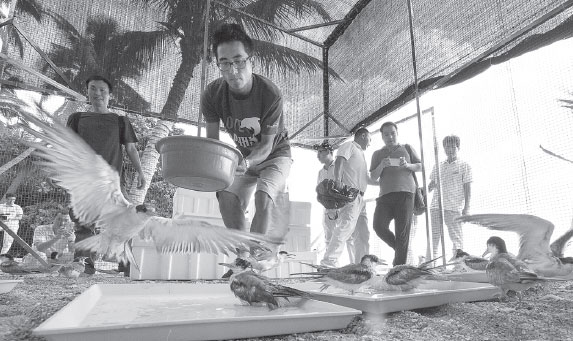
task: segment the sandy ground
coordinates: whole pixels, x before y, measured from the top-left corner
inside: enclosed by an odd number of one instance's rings
[[[354,319],[347,328],[341,330],[258,338],[249,340],[323,340],[327,341],[348,340],[537,340],[573,340],[573,282],[559,282],[531,289],[525,293],[523,302],[518,302],[516,298],[508,302],[500,302],[496,300],[481,302],[449,304],[431,308],[389,314],[382,318],[378,317],[374,318],[363,314]],[[114,284],[123,283],[145,283],[145,281],[134,281],[120,276],[98,274],[76,280],[46,275],[12,276],[0,273],[0,279],[21,279],[25,280],[9,293],[0,294],[0,340],[44,340],[31,335],[31,330],[59,310],[92,285],[100,283]]]

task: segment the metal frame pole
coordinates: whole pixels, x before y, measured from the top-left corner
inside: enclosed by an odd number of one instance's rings
[[[422,164],[422,176],[423,188],[427,194],[427,190],[426,177],[424,163],[425,158],[424,157],[423,134],[422,127],[422,114],[420,106],[419,93],[419,81],[417,71],[417,69],[414,30],[413,23],[413,12],[411,0],[407,0],[409,28],[411,43],[411,49],[414,80],[414,92],[417,110],[418,125],[420,145],[420,149]],[[427,206],[425,210],[426,218],[426,229],[427,235],[430,236],[430,229],[429,222],[428,209]],[[426,251],[427,260],[431,259],[431,249],[429,236],[427,240],[427,253]],[[445,266],[445,257],[443,257],[443,263]]]
[[[206,86],[206,82],[208,74],[207,61],[209,54],[209,30],[210,14],[211,0],[206,0],[205,18],[204,25],[203,55],[202,65],[201,80],[201,94],[203,94]],[[197,136],[201,136],[201,129],[202,125],[201,121],[202,117],[202,110],[200,105],[199,112],[197,121],[198,129]]]
[[[322,47],[323,67],[323,101],[324,123],[323,132],[324,136],[329,136],[329,124],[328,120],[329,114],[329,77],[328,72],[329,50],[327,46]]]

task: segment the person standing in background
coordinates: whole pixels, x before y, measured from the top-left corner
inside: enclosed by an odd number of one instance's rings
[[[19,229],[19,222],[23,216],[23,210],[19,205],[15,204],[16,196],[14,193],[6,193],[5,197],[7,202],[0,204],[0,220],[12,231],[17,234]],[[0,254],[7,253],[11,246],[13,242],[13,237],[7,233],[2,229],[3,239]]]
[[[440,164],[440,182],[443,193],[442,199],[443,221],[447,227],[450,238],[453,245],[453,255],[458,248],[463,250],[463,236],[461,223],[456,222],[456,218],[465,215],[469,215],[471,196],[472,170],[470,165],[466,162],[459,159],[457,155],[460,148],[460,138],[454,134],[443,138],[443,147],[448,159]],[[430,182],[427,189],[431,192],[436,189],[431,202],[430,211],[432,230],[433,257],[438,257],[438,248],[441,238],[441,234],[443,230],[442,223],[442,215],[439,207],[440,191],[437,185],[437,170],[435,165],[430,176]]]
[[[369,232],[366,219],[366,224],[357,225],[359,217],[364,213],[363,218],[366,218],[365,210],[364,195],[368,184],[378,184],[369,179],[364,152],[370,144],[371,140],[369,131],[365,128],[359,128],[354,135],[354,141],[347,142],[338,149],[335,161],[334,178],[337,188],[341,188],[344,185],[358,189],[360,192],[354,201],[338,209],[338,218],[325,252],[321,265],[332,267],[337,267],[339,258],[346,243],[351,262],[360,262],[361,255],[369,254]]]
[[[376,201],[376,206],[374,217],[373,227],[378,236],[389,246],[395,250],[393,266],[406,264],[414,202],[414,194],[416,190],[416,186],[413,175],[414,173],[422,170],[421,160],[411,146],[398,143],[398,126],[392,122],[385,122],[380,129],[385,146],[373,153],[370,171],[372,180],[380,180],[380,194]],[[390,223],[394,219],[395,232],[390,231]]]
[[[145,185],[145,180],[136,146],[138,140],[134,130],[128,118],[111,112],[108,107],[113,87],[112,83],[104,77],[95,75],[90,77],[85,81],[91,108],[90,112],[77,112],[70,115],[67,121],[67,126],[79,135],[90,147],[116,170],[122,180],[123,160],[122,145],[126,152],[138,174],[137,188],[142,189]],[[70,208],[70,218],[75,224],[75,241],[78,242],[97,233],[94,224],[86,225],[79,222]],[[90,258],[86,259],[85,273],[90,274],[95,273],[93,255],[86,254],[81,252],[76,252],[76,257],[85,256]],[[129,275],[129,264],[119,263],[118,272],[124,272],[125,277]],[[120,183],[123,195],[127,196],[124,182]]]

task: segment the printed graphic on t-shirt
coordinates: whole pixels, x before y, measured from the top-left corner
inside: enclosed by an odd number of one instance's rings
[[[260,121],[260,117],[249,117],[242,119],[235,119],[233,126],[239,126],[239,128],[234,131],[233,135],[233,139],[237,145],[245,148],[249,148],[258,142],[257,135],[259,135],[261,131]]]

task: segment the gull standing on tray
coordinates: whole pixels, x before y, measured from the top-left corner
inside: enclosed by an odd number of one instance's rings
[[[221,228],[196,219],[171,219],[152,216],[153,211],[144,205],[135,205],[127,201],[121,192],[119,174],[104,160],[98,155],[78,136],[71,130],[56,123],[53,128],[27,113],[21,113],[25,120],[41,129],[37,131],[28,126],[22,128],[44,142],[25,142],[36,149],[35,154],[44,160],[38,162],[59,185],[69,192],[71,200],[71,207],[79,220],[85,223],[94,223],[101,228],[101,233],[75,244],[76,248],[96,252],[121,261],[130,261],[137,267],[128,242],[137,235],[147,240],[152,239],[158,251],[162,253],[186,253],[201,252],[226,254],[254,250],[268,251],[268,245],[274,242],[261,235]]]

